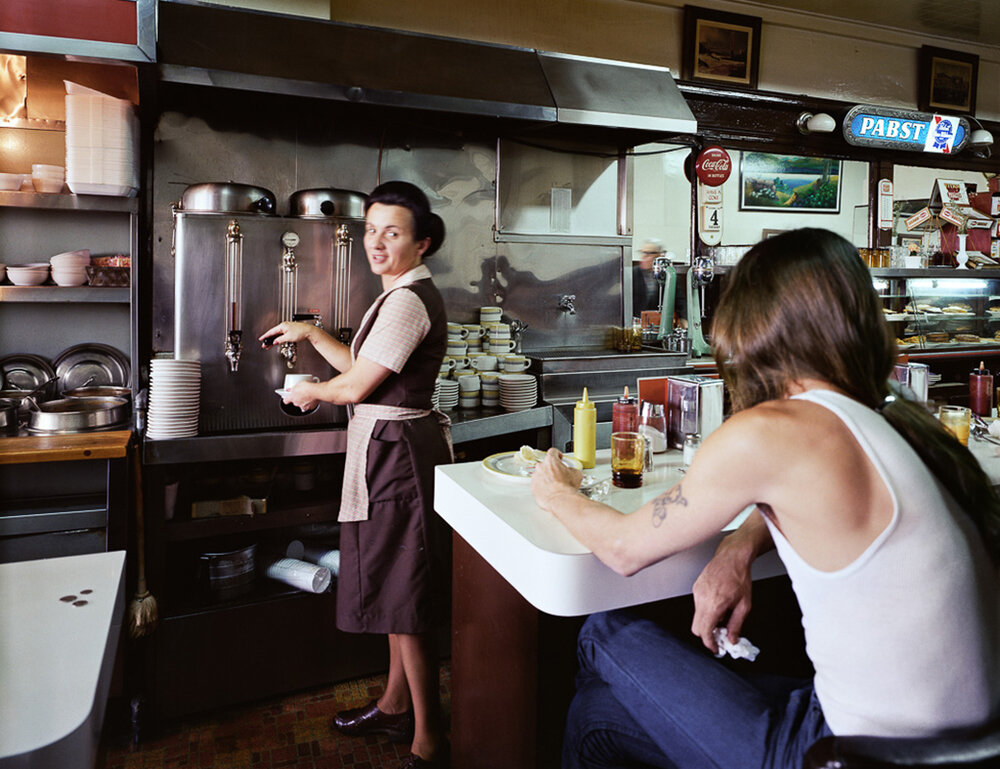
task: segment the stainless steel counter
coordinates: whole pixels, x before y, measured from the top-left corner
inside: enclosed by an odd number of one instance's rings
[[[176,464],[206,461],[275,458],[342,453],[346,451],[347,441],[346,427],[335,428],[247,433],[160,440],[145,440],[143,444],[143,456],[145,464]],[[542,405],[528,410],[508,413],[497,409],[456,409],[446,413],[452,418],[452,437],[455,444],[532,429],[552,426],[553,410],[551,406]]]

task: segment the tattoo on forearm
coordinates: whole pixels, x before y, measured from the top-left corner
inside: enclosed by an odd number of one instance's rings
[[[681,486],[679,483],[676,487],[655,498],[653,503],[652,522],[654,527],[658,527],[663,523],[667,516],[668,506],[673,505],[687,506],[688,502],[683,495]]]

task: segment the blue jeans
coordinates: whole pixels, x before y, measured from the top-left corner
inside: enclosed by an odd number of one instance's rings
[[[752,680],[730,670],[706,650],[686,645],[650,621],[638,619],[623,610],[592,615],[581,629],[578,645],[580,668],[577,692],[569,711],[563,749],[563,769],[588,769],[641,766],[668,769],[801,769],[804,754],[815,740],[830,734],[809,680],[764,676]]]

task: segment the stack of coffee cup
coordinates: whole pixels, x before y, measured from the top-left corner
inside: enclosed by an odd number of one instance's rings
[[[525,355],[508,354],[503,356],[499,361],[499,370],[504,373],[520,373],[526,371],[530,365],[530,361]]]
[[[488,350],[491,354],[499,356],[508,354],[514,351],[516,343],[511,337],[511,333],[509,324],[496,322],[486,325],[488,333]]]
[[[485,326],[491,323],[497,323],[501,321],[502,317],[502,308],[498,306],[485,306],[480,308],[479,314],[480,324]]]
[[[439,374],[456,376],[456,371],[471,369],[471,362],[467,355],[468,349],[468,332],[461,324],[449,322],[447,325],[448,331],[446,351],[445,357]]]
[[[480,389],[481,383],[479,375],[463,375],[458,377],[459,393],[459,408],[477,408],[480,404]]]
[[[480,373],[481,387],[481,403],[484,408],[495,408],[499,407],[499,373],[494,371],[485,371]]]
[[[470,353],[483,351],[483,346],[486,330],[481,324],[463,324],[462,327],[467,332],[468,352]]]

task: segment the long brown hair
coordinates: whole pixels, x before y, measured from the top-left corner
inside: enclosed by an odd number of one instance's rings
[[[898,353],[868,271],[855,248],[841,236],[823,229],[799,229],[761,241],[748,252],[730,274],[712,324],[714,355],[736,411],[762,402],[785,397],[792,381],[811,378],[827,381],[867,407],[879,410],[916,451],[924,463],[973,519],[996,562],[1000,551],[1000,501],[977,460],[920,405],[890,393],[889,376]]]

